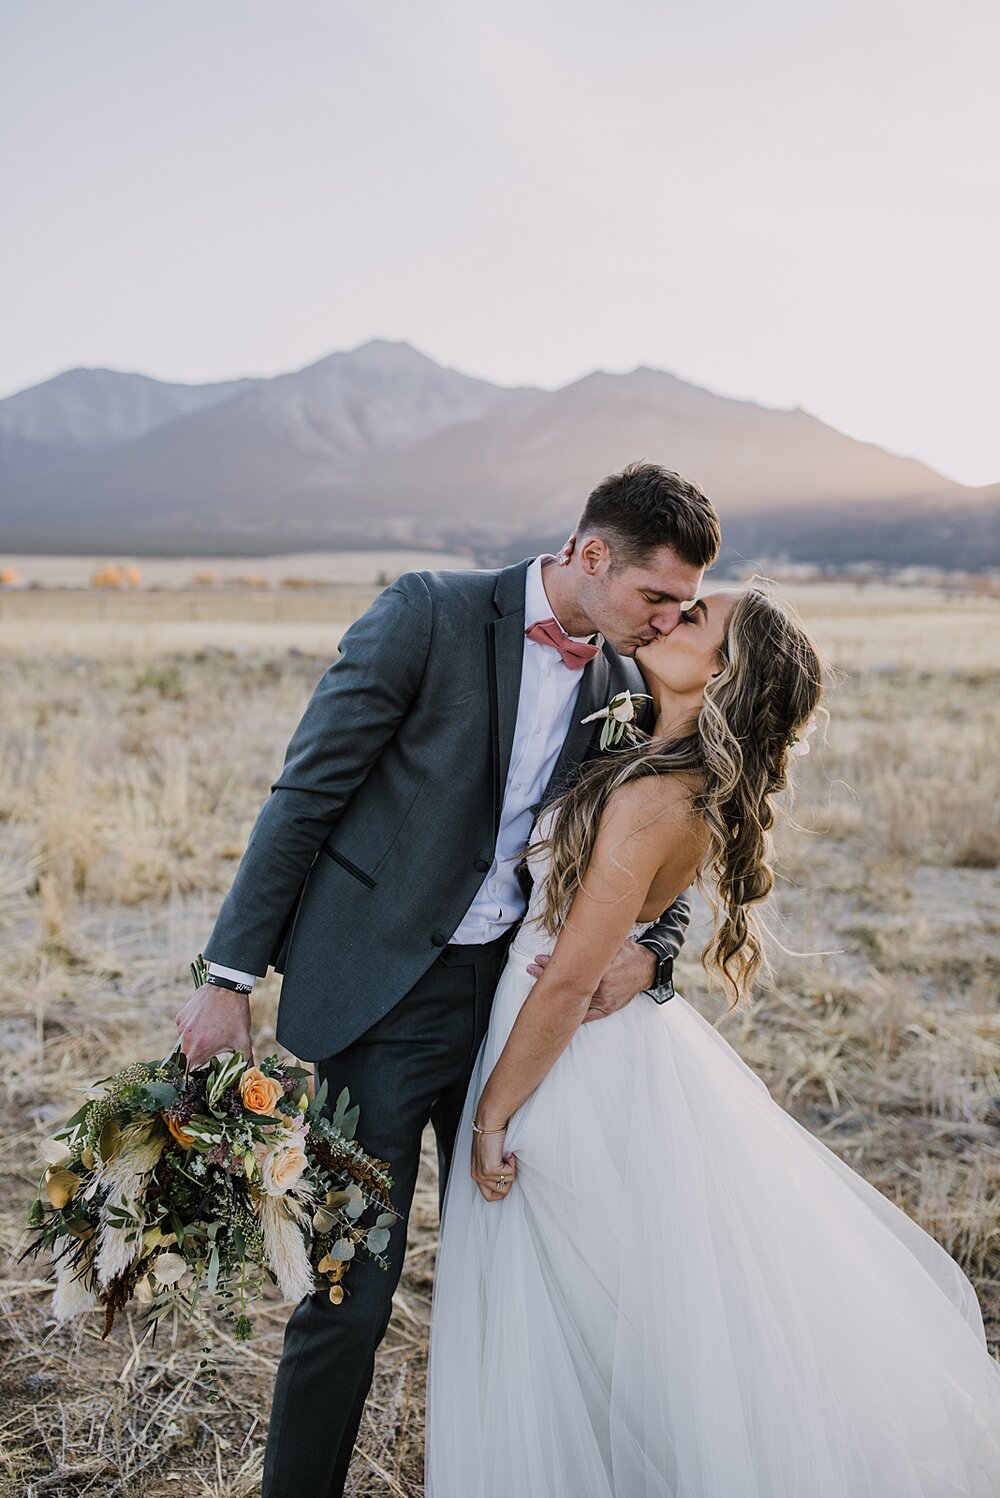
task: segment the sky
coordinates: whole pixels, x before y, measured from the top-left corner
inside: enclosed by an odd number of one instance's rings
[[[695,0],[366,0],[0,0],[0,397],[80,364],[138,371],[189,382],[282,372],[376,337],[407,340],[441,363],[502,383],[557,387],[592,371],[655,366],[724,394],[811,411],[833,425],[975,485],[1000,481],[1000,108],[1000,7],[995,0]]]

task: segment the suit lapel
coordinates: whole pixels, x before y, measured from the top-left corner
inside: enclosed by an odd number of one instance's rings
[[[524,647],[525,579],[531,559],[500,570],[493,598],[498,617],[488,623],[488,660],[490,695],[495,831],[498,832],[516,725]],[[605,643],[602,649],[584,669],[573,718],[539,806],[544,806],[558,795],[584,761],[600,730],[600,723],[584,724],[581,720],[605,706],[612,695],[628,686],[634,692],[643,690],[642,680],[633,662],[624,663]]]
[[[558,795],[583,761],[596,732],[600,731],[600,723],[582,723],[583,719],[606,705],[609,696],[610,666],[603,649],[584,669],[579,693],[573,713],[573,719],[540,804],[544,806]]]
[[[525,577],[530,562],[526,561],[504,569],[499,574],[493,601],[500,615],[488,625],[492,746],[493,754],[494,824],[498,833],[504,791],[509,768],[516,725],[524,647],[525,593]]]

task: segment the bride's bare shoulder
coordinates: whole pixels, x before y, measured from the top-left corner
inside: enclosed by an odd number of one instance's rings
[[[697,819],[696,800],[699,784],[697,777],[685,774],[658,775],[648,774],[631,779],[614,791],[608,801],[607,814],[623,822],[648,818],[667,817],[678,820]]]
[[[690,845],[692,852],[702,847],[706,836],[704,821],[697,809],[698,780],[693,775],[645,775],[631,780],[613,792],[602,817],[602,829],[622,837],[645,835],[662,838],[666,835],[675,846],[679,838]]]

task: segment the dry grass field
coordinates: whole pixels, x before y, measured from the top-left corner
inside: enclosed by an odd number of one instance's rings
[[[258,1491],[272,1376],[288,1307],[269,1301],[252,1343],[238,1346],[220,1329],[213,1337],[220,1397],[206,1399],[198,1333],[165,1323],[151,1345],[136,1314],[121,1319],[104,1345],[95,1316],[61,1328],[51,1319],[44,1264],[18,1261],[43,1138],[78,1105],[78,1089],[138,1056],[164,1055],[174,1042],[172,1016],[191,989],[186,967],[205,939],[294,726],[346,625],[374,591],[346,578],[332,587],[242,593],[48,590],[0,594],[0,1037],[2,1324],[0,1495],[148,1498],[177,1494],[235,1498]],[[796,822],[780,835],[781,877],[770,923],[782,945],[750,1009],[727,1016],[721,1029],[786,1108],[939,1239],[976,1283],[995,1349],[1000,1342],[1000,767],[1000,605],[995,600],[875,587],[797,589],[793,596],[845,675],[832,698],[828,743],[800,762]],[[429,1147],[411,1225],[410,1252],[351,1474],[354,1495],[421,1494],[423,1371],[436,1239],[434,1152]],[[705,987],[693,938],[681,967],[682,992],[713,1020],[725,1004]],[[266,1054],[279,991],[272,973],[255,996],[258,1052]]]

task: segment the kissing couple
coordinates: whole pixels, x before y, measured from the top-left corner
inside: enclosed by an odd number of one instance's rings
[[[426,1498],[995,1498],[1000,1489],[1000,1369],[989,1355],[976,1291],[938,1242],[789,1116],[713,1026],[673,990],[671,969],[690,917],[685,891],[698,879],[714,907],[704,964],[737,1003],[765,958],[753,908],[772,888],[768,829],[822,695],[823,663],[800,623],[764,589],[699,592],[721,542],[717,514],[698,486],[655,464],[638,463],[598,484],[562,552],[493,571],[405,573],[348,630],[300,720],[204,950],[210,976],[176,1017],[190,1066],[227,1047],[252,1055],[249,992],[271,964],[283,974],[277,1040],[360,1105],[362,1145],[390,1165],[400,1219],[392,1231],[389,1272],[359,1263],[339,1307],[319,1290],[292,1311],[277,1375],[264,1467],[263,1498],[340,1498],[400,1270],[425,1125],[435,1127],[443,1207],[432,1311],[426,1439]],[[608,710],[645,694],[634,732]]]

